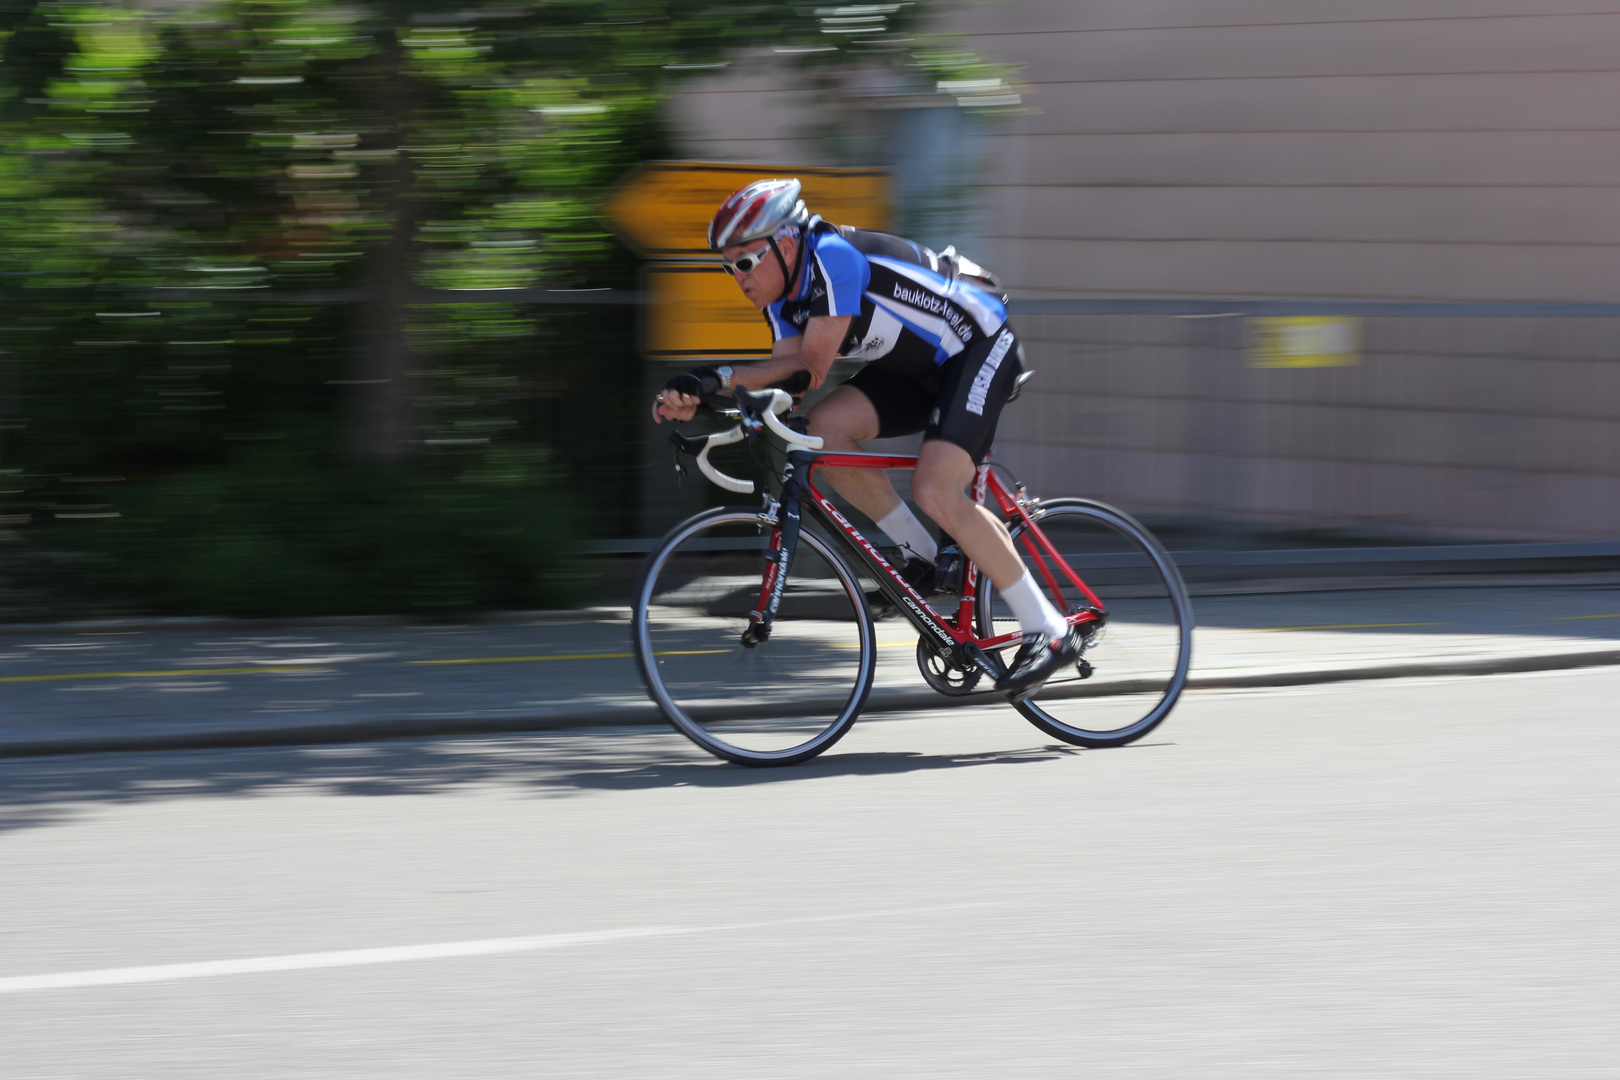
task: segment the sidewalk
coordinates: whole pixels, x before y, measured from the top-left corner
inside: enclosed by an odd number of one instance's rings
[[[663,723],[644,692],[629,652],[627,612],[610,610],[563,616],[543,614],[469,626],[413,626],[378,621],[275,626],[222,622],[157,622],[16,629],[0,634],[0,757],[328,742]],[[1558,669],[1620,663],[1620,585],[1609,578],[1590,582],[1479,587],[1408,583],[1330,591],[1276,591],[1194,596],[1197,616],[1191,688],[1283,686],[1360,679]],[[916,634],[901,621],[879,623],[880,667],[867,713],[989,703],[992,694],[950,700],[928,690],[916,673],[910,647]]]

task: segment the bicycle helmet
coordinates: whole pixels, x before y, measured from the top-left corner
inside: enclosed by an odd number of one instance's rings
[[[794,178],[755,181],[738,190],[726,199],[713,218],[708,233],[709,248],[717,252],[726,247],[772,237],[783,225],[803,225],[810,216],[800,196],[801,182]]]
[[[776,233],[785,226],[801,226],[808,222],[810,216],[803,200],[799,198],[801,183],[795,178],[756,181],[733,193],[720,207],[711,223],[708,236],[710,249],[718,252],[728,247],[765,238],[782,272],[783,286],[778,301],[786,296],[798,270],[790,270],[777,244]],[[802,265],[805,245],[799,243],[795,263]]]

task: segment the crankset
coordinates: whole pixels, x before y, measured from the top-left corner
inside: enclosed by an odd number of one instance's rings
[[[948,696],[963,696],[972,692],[984,673],[976,666],[964,666],[951,656],[936,651],[926,638],[919,638],[917,649],[917,663],[925,682],[938,693]]]

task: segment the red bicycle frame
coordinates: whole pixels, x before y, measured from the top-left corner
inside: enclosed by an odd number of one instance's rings
[[[941,648],[993,650],[1018,643],[1021,635],[1016,632],[979,638],[973,633],[973,610],[978,596],[979,572],[972,560],[967,561],[954,622],[942,617],[853,525],[816,484],[816,472],[822,468],[916,469],[917,456],[856,452],[796,451],[790,452],[781,505],[785,520],[772,529],[770,556],[755,616],[758,622],[780,602],[779,585],[797,541],[800,507],[807,504],[848,550],[864,557],[878,573],[879,585],[923,633],[932,635]],[[975,501],[985,505],[987,497],[993,499],[1003,521],[1017,529],[1017,538],[1058,611],[1067,609],[1060,579],[1064,579],[1085,598],[1088,609],[1066,616],[1071,625],[1093,624],[1107,618],[1104,604],[1077,574],[1040,529],[1020,489],[1010,491],[987,463],[978,467],[973,488]]]

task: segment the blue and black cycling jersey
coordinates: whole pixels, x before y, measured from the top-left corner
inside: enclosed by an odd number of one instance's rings
[[[814,217],[808,225],[800,286],[794,295],[769,305],[764,312],[775,341],[801,335],[811,316],[852,316],[848,334],[839,351],[840,357],[865,361],[896,374],[928,374],[957,354],[996,334],[1006,322],[1006,308],[998,298],[975,286],[937,272],[938,256],[900,237],[838,229]]]

